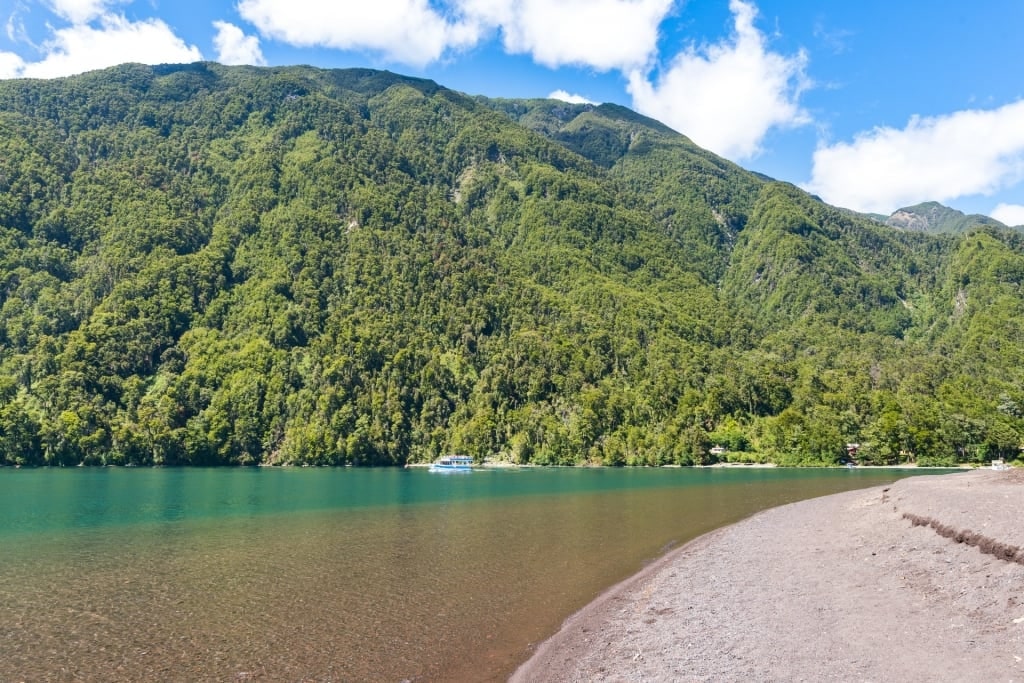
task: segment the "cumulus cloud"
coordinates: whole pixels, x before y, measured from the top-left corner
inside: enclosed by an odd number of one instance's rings
[[[728,158],[739,160],[751,158],[759,153],[763,139],[771,129],[800,126],[810,122],[810,117],[799,105],[799,96],[810,85],[805,73],[808,56],[802,51],[791,57],[769,51],[764,35],[753,25],[757,12],[753,4],[739,0],[730,0],[730,9],[734,16],[734,34],[727,40],[716,44],[690,48],[679,54],[654,84],[642,70],[632,70],[628,76],[628,87],[636,110],[662,121],[688,136],[698,144]]]
[[[216,20],[213,24],[217,31],[213,41],[218,52],[217,61],[223,64],[234,65],[265,65],[266,61],[262,53],[258,38],[254,36],[248,36],[238,27],[230,23]]]
[[[139,62],[152,64],[200,61],[203,56],[197,47],[186,45],[163,21],[155,19],[133,22],[119,15],[107,14],[99,18],[99,28],[83,24],[79,24],[53,31],[52,37],[43,43],[44,58],[36,62],[26,62],[16,56],[12,59],[9,53],[0,54],[0,74],[7,78],[17,77],[50,78],[70,75],[127,62]]]
[[[1019,226],[1024,225],[1024,205],[1019,205],[1000,203],[992,211],[990,216],[1009,226]]]
[[[899,207],[928,200],[943,201],[974,194],[988,195],[1024,179],[1024,99],[993,110],[968,110],[937,117],[912,117],[904,129],[880,127],[856,136],[853,141],[820,146],[814,154],[812,177],[806,188],[831,203],[862,211],[887,213]]]
[[[87,23],[105,14],[109,6],[117,4],[118,0],[49,0],[48,4],[55,14],[75,24],[82,24]]]
[[[548,99],[554,99],[574,104],[595,104],[594,102],[579,94],[573,94],[561,89],[553,92],[548,95]]]
[[[673,7],[673,0],[522,0],[518,2],[498,2],[494,0],[463,0],[463,7],[467,14],[482,23],[501,28],[505,50],[515,54],[529,54],[536,62],[553,68],[565,65],[582,65],[604,71],[615,69],[625,70],[644,66],[656,50],[659,26]]]
[[[672,8],[674,0],[451,0],[433,5],[426,0],[378,0],[373,3],[325,3],[318,0],[240,0],[237,11],[264,36],[298,46],[317,46],[378,52],[388,60],[420,66],[439,60],[449,51],[473,47],[486,37],[500,31],[505,51],[515,54],[529,54],[536,62],[553,68],[565,65],[580,65],[602,70],[643,67],[657,48],[658,26]]]
[[[9,52],[0,52],[0,79],[6,79],[19,77],[24,69],[25,64],[23,60],[19,55]]]
[[[320,46],[331,48],[374,51],[393,61],[420,66],[438,60],[447,49],[471,46],[480,39],[478,22],[450,20],[431,7],[426,0],[376,0],[371,3],[340,2],[327,4],[321,0],[241,0],[238,4],[239,14],[258,29],[263,36],[301,47]]]

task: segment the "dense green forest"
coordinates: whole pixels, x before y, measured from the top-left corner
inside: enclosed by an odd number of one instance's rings
[[[232,67],[204,64],[154,67],[129,65],[64,79],[0,81],[0,464],[404,464],[455,452],[522,463],[701,464],[717,459],[834,465],[855,441],[860,462],[942,464],[1016,457],[1024,437],[1024,240],[1020,233],[983,223],[951,235],[905,231],[832,207],[792,186],[750,173],[693,145],[688,139],[623,107],[473,98],[424,81],[376,71]]]

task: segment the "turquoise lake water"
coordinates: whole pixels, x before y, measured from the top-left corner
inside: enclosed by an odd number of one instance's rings
[[[564,618],[654,558],[703,533],[777,504],[893,481],[901,472],[869,470],[717,469],[557,469],[492,470],[442,475],[419,469],[0,469],[0,680],[108,681],[283,680],[303,681],[503,680]]]

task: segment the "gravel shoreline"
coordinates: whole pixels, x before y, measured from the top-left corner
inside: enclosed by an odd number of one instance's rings
[[[1024,681],[1024,471],[976,471],[948,475],[915,477],[884,486],[805,501],[762,512],[738,524],[712,532],[676,550],[610,590],[572,617],[515,672],[512,682],[627,681]]]

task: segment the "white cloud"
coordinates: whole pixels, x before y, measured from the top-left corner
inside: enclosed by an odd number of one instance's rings
[[[370,3],[343,2],[331,3],[320,0],[242,0],[237,4],[240,15],[255,26],[263,36],[298,46],[319,46],[350,50],[368,50],[382,53],[389,60],[421,66],[439,59],[446,49],[473,45],[480,39],[479,27],[476,23],[452,22],[429,6],[426,0],[376,0]]]
[[[7,78],[16,77],[50,78],[70,75],[107,67],[126,62],[140,62],[149,64],[191,62],[201,60],[203,56],[197,47],[186,45],[163,21],[155,19],[136,22],[129,21],[122,16],[110,14],[100,18],[100,28],[80,24],[54,31],[52,37],[43,43],[45,58],[36,62],[26,62],[0,54],[0,74]]]
[[[26,30],[24,17],[30,14],[30,7],[26,3],[27,0],[15,0],[14,5],[11,12],[7,18],[5,25],[5,32],[8,39],[13,43],[20,44],[37,49]]]
[[[582,65],[601,70],[635,68],[645,65],[656,49],[659,25],[672,8],[675,0],[448,0],[433,6],[426,0],[377,0],[372,3],[325,3],[320,0],[240,0],[237,7],[241,16],[256,27],[263,36],[298,46],[322,46],[331,48],[379,52],[388,60],[419,66],[440,60],[448,50],[470,48],[492,33],[501,30],[505,51],[515,54],[529,54],[536,62],[553,68],[567,64]]]
[[[234,65],[265,65],[266,61],[260,48],[259,39],[254,36],[246,36],[240,28],[230,23],[216,20],[213,24],[217,31],[213,41],[218,52],[217,61],[223,64]]]
[[[826,202],[862,211],[887,213],[898,207],[929,200],[942,202],[959,197],[977,194],[987,195],[1024,180],[1024,99],[993,110],[968,110],[937,117],[913,117],[902,130],[882,127],[857,135],[853,142],[821,146],[814,153],[812,175],[806,189],[819,194]]]
[[[24,69],[25,64],[23,60],[19,55],[9,52],[0,52],[0,79],[6,79],[19,77]]]
[[[992,210],[991,215],[994,218],[1009,226],[1017,226],[1024,225],[1024,205],[1017,205],[1001,203]]]
[[[595,104],[594,102],[578,94],[571,94],[564,90],[556,90],[548,95],[548,99],[554,99],[574,104]]]
[[[9,40],[13,42],[18,40],[20,35],[24,33],[24,29],[23,24],[17,14],[18,13],[13,13],[7,17],[5,24],[5,32]]]
[[[656,50],[659,26],[674,6],[673,0],[522,0],[518,2],[496,2],[492,0],[464,0],[463,6],[467,13],[502,30],[505,49],[513,54],[528,53],[538,63],[554,68],[565,65],[582,65],[605,71],[612,69],[625,70],[645,66]]]
[[[730,9],[734,15],[735,33],[730,39],[717,44],[688,49],[677,56],[654,85],[641,70],[630,71],[628,89],[633,98],[633,106],[640,112],[658,119],[693,139],[696,143],[726,157],[736,160],[748,159],[758,154],[764,137],[771,129],[799,126],[810,122],[810,118],[798,103],[799,97],[809,83],[805,75],[807,56],[802,52],[789,57],[767,50],[765,36],[753,25],[757,10],[752,4],[738,0],[730,0]]]
[[[48,0],[47,3],[54,12],[74,24],[82,24],[87,23],[105,14],[108,6],[117,4],[118,0]]]

